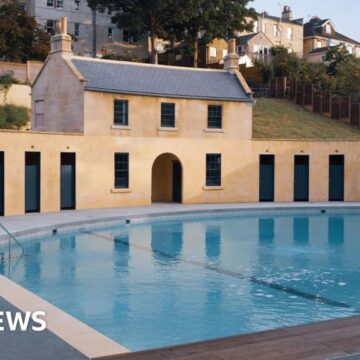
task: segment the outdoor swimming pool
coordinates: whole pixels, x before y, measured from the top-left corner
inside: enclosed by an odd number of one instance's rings
[[[16,263],[13,259],[11,266],[11,279],[36,294],[133,351],[198,341],[360,314],[360,214],[303,214],[266,216],[231,214],[221,217],[197,218],[186,220],[156,222],[115,227],[110,229],[85,231],[69,235],[24,241],[26,256]],[[9,276],[9,268],[6,260],[0,263],[0,273]]]

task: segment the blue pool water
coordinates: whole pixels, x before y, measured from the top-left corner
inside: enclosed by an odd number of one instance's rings
[[[236,216],[139,224],[24,242],[27,254],[17,264],[14,259],[10,265],[11,279],[131,350],[140,350],[216,338],[353,315],[360,312],[360,214],[334,215],[319,214],[315,215],[298,214],[285,216]],[[3,261],[0,266],[0,273],[9,276],[8,263]]]

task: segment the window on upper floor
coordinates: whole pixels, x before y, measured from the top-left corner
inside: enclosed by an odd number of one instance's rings
[[[75,37],[79,37],[80,35],[80,25],[79,23],[75,23],[74,26],[74,35]]]
[[[47,0],[47,7],[54,7],[55,3],[55,0]]]
[[[127,153],[115,153],[114,166],[114,185],[115,189],[128,189],[129,187],[129,154]]]
[[[259,31],[259,25],[258,21],[254,21],[253,26],[253,32],[256,33]]]
[[[111,40],[113,39],[113,28],[112,27],[108,27],[108,39]]]
[[[293,40],[293,28],[288,28],[287,31],[287,39],[289,40]]]
[[[227,49],[223,49],[223,58],[225,58],[227,56],[228,52],[228,50]]]
[[[206,186],[210,187],[215,186],[221,186],[221,154],[206,154]]]
[[[80,9],[80,0],[75,0],[74,3],[75,4],[74,9],[75,11],[79,11]]]
[[[48,33],[52,35],[55,34],[56,26],[56,21],[52,20],[47,20],[45,27],[45,28]]]
[[[175,104],[173,103],[161,103],[161,127],[167,127],[174,128],[175,126]]]
[[[321,48],[322,46],[322,42],[318,40],[317,43],[317,48]]]
[[[216,57],[217,55],[217,49],[214,47],[210,47],[209,50],[209,56],[212,57]]]
[[[330,24],[326,24],[326,28],[324,29],[326,29],[326,33],[329,34],[331,34],[332,30],[331,25]]]
[[[44,115],[44,100],[36,100],[35,103],[35,119],[34,128],[39,129],[44,127],[45,126]]]
[[[280,30],[278,25],[276,24],[274,24],[273,27],[273,35],[274,37],[278,37],[280,33]]]
[[[266,24],[265,23],[262,23],[262,32],[266,34],[266,29],[267,31]]]
[[[123,126],[128,126],[128,100],[115,99],[114,102],[114,125]]]
[[[222,127],[222,106],[220,105],[208,105],[208,128],[211,129],[221,129]]]
[[[56,0],[56,8],[63,8],[63,0]]]

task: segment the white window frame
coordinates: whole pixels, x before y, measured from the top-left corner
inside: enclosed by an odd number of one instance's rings
[[[217,51],[216,47],[209,47],[209,56],[212,57],[217,57]]]
[[[287,30],[287,39],[289,40],[293,40],[293,29],[292,27],[288,27]]]
[[[75,3],[74,10],[76,11],[80,11],[80,7],[81,1],[79,0],[74,0],[74,5]]]

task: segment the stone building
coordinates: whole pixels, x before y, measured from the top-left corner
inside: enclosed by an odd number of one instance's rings
[[[356,57],[360,57],[360,43],[336,31],[335,26],[330,19],[321,19],[318,17],[314,17],[304,25],[304,55],[308,61],[317,62],[323,61],[327,51],[332,46],[341,45],[345,46],[349,53],[355,55]]]
[[[75,209],[105,208],[141,205],[150,205],[154,202],[181,202],[186,204],[272,201],[279,202],[308,201],[360,201],[359,141],[320,141],[252,140],[252,115],[254,103],[251,92],[238,70],[239,56],[236,52],[236,41],[230,41],[224,70],[194,69],[103,60],[74,56],[71,50],[71,39],[62,20],[61,33],[53,36],[51,52],[42,69],[32,85],[32,131],[0,131],[0,213],[7,215]]]
[[[73,37],[73,50],[75,54],[83,56],[91,56],[93,47],[93,12],[87,5],[87,0],[25,0],[24,6],[29,15],[34,16],[38,23],[43,26],[49,33],[54,34],[56,30],[56,24],[61,17],[68,17],[68,33]],[[107,9],[96,12],[96,33],[97,45],[96,50],[99,55],[113,52],[143,59],[148,57],[148,44],[146,38],[138,39],[134,38],[126,29],[119,29],[111,21],[112,12]]]
[[[254,23],[252,34],[263,33],[266,37],[266,44],[269,39],[272,46],[280,45],[286,47],[290,52],[294,52],[299,58],[303,58],[303,19],[294,19],[292,11],[289,6],[285,6],[280,17],[270,15],[266,12],[262,12]],[[263,54],[268,51],[268,45],[260,43],[258,44],[252,44],[253,50],[251,56],[255,56]],[[238,34],[241,36],[247,35],[250,33],[245,32]],[[251,36],[249,40],[253,39]]]

